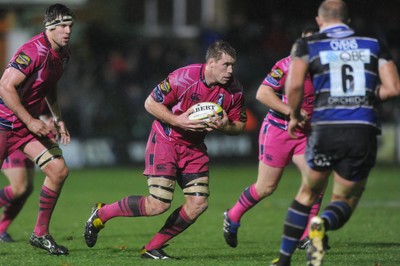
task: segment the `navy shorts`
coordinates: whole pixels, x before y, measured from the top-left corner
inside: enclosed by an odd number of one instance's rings
[[[305,157],[308,164],[313,170],[320,171],[333,170],[346,179],[352,181],[359,181],[368,177],[370,171],[374,166],[376,162],[377,150],[377,140],[378,130],[369,126],[350,125],[346,127],[337,127],[333,126],[313,128],[311,133],[308,139]]]

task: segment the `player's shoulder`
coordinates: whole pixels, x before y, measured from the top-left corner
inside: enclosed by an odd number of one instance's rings
[[[281,59],[276,62],[273,68],[273,69],[277,68],[283,70],[284,72],[287,71],[290,65],[291,60],[291,56],[287,56],[287,57]]]
[[[168,75],[168,79],[173,88],[187,88],[200,81],[201,79],[202,68],[202,64],[191,64],[179,68],[175,70]]]
[[[177,74],[181,73],[192,74],[199,74],[203,66],[203,64],[191,64],[178,68],[171,73]]]
[[[232,78],[232,79],[225,88],[232,94],[242,94],[244,89],[242,84],[237,78],[233,77]]]
[[[19,50],[26,54],[33,59],[36,58],[46,57],[50,50],[50,46],[49,42],[46,38],[44,33],[42,33],[35,36],[34,36],[28,41],[21,46]]]

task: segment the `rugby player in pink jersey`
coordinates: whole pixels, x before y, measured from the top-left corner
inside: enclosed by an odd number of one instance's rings
[[[193,224],[196,220],[208,207],[209,186],[209,158],[204,140],[207,133],[214,130],[230,135],[237,135],[244,130],[247,119],[244,106],[244,99],[242,86],[233,75],[233,67],[236,61],[236,51],[226,41],[217,41],[208,47],[205,64],[194,64],[183,67],[169,74],[167,78],[156,86],[145,102],[145,107],[148,112],[155,117],[149,137],[146,149],[144,174],[147,178],[149,196],[129,196],[110,204],[97,203],[85,225],[84,237],[87,245],[92,248],[97,240],[98,233],[107,221],[115,217],[135,217],[159,215],[167,211],[170,207],[173,199],[176,182],[181,188],[186,200],[184,204],[172,212],[163,226],[142,249],[140,257],[150,259],[171,259],[163,250],[169,240],[176,236]],[[222,118],[217,115],[211,117],[209,122],[188,120],[192,105],[200,102],[213,102],[219,104],[224,109]]]
[[[301,111],[304,119],[299,126],[297,131],[298,139],[293,139],[287,134],[287,130],[289,119],[289,108],[284,89],[287,72],[292,58],[288,57],[282,59],[275,64],[258,89],[256,99],[264,105],[268,107],[269,111],[264,120],[260,130],[259,139],[259,164],[257,180],[243,191],[235,205],[229,209],[224,214],[223,229],[223,233],[226,243],[231,247],[235,248],[238,243],[238,229],[240,225],[240,220],[245,213],[263,199],[271,195],[277,188],[286,166],[292,161],[301,172],[304,171],[306,164],[304,157],[306,143],[307,133],[310,128],[309,118],[313,110],[314,92],[312,83],[309,75],[304,83],[305,93]],[[317,215],[322,199],[322,193],[320,197],[315,203],[311,217]],[[303,240],[298,247],[304,249],[309,242],[307,230],[303,236]],[[306,28],[302,33],[302,37],[308,36],[319,30],[316,28]]]
[[[8,198],[12,198],[12,201],[4,201],[0,195],[0,206],[4,209],[0,221],[0,242],[15,242],[7,231],[9,227],[21,210],[27,199],[31,194],[33,190],[34,167],[34,163],[29,159],[26,156],[21,150],[17,150],[5,159],[1,168],[5,176],[9,179],[10,185],[0,191],[0,193],[12,193],[12,195],[7,195]]]
[[[54,255],[67,255],[69,252],[67,248],[56,243],[49,231],[50,220],[58,198],[69,171],[62,156],[62,152],[57,143],[57,139],[64,145],[70,143],[70,136],[65,124],[62,120],[61,113],[57,100],[57,84],[62,75],[70,54],[68,45],[74,20],[74,14],[70,9],[61,4],[54,4],[47,8],[44,15],[44,21],[45,31],[35,36],[20,47],[12,58],[1,78],[0,83],[0,161],[1,165],[6,157],[17,150],[23,151],[46,175],[40,194],[38,215],[36,224],[29,240],[31,245],[45,250]],[[56,129],[55,136],[51,131],[51,127],[38,118],[43,112],[43,104],[45,100],[54,119],[54,125]],[[0,191],[0,202],[10,203],[14,197],[11,187],[7,186]]]
[[[1,202],[0,205],[4,210],[0,219],[0,242],[7,243],[15,241],[7,231],[9,227],[23,207],[27,199],[31,194],[33,190],[34,164],[21,150],[16,150],[5,159],[1,168],[2,171],[9,181],[11,190],[3,188],[3,191],[12,192],[13,198],[12,202]],[[54,122],[51,116],[47,115],[42,115],[39,117],[49,125],[54,133],[55,129]]]

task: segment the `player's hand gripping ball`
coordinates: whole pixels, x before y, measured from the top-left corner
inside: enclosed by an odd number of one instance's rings
[[[218,115],[222,117],[223,113],[223,110],[221,106],[215,103],[211,102],[203,102],[195,104],[191,107],[192,109],[192,113],[187,117],[191,120],[201,120],[205,122],[209,122],[210,120],[208,116],[210,115],[214,115],[214,111]]]

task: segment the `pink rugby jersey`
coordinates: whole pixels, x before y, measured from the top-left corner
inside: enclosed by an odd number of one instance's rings
[[[247,117],[245,111],[243,89],[239,81],[234,78],[226,85],[222,86],[216,85],[208,88],[204,80],[204,74],[205,64],[193,64],[176,70],[168,75],[168,77],[155,87],[151,94],[154,100],[167,106],[174,114],[179,115],[185,112],[192,106],[200,102],[213,102],[219,104],[227,113],[230,120],[235,121],[240,121],[247,122]],[[174,140],[184,144],[199,144],[203,142],[207,132],[202,132],[184,131],[183,129],[164,124],[161,121],[155,120],[151,128],[169,140]]]
[[[56,89],[56,85],[62,75],[70,54],[69,49],[63,49],[58,53],[51,49],[51,45],[44,32],[33,37],[18,50],[13,57],[7,67],[12,67],[17,69],[23,73],[27,77],[24,83],[17,88],[18,93],[22,103],[29,113],[36,118],[43,112],[43,100],[50,90]],[[0,97],[0,129],[8,130],[22,126],[22,122],[10,111]]]
[[[275,64],[269,74],[265,78],[262,83],[262,84],[270,87],[274,89],[277,96],[285,103],[287,103],[287,98],[284,90],[285,86],[285,83],[291,60],[290,56],[282,59]],[[304,85],[304,97],[303,102],[301,108],[305,110],[310,118],[313,110],[314,94],[314,90],[311,79],[309,74],[307,74]],[[287,115],[283,114],[272,109],[271,108],[265,118],[268,119],[269,123],[282,129],[287,130],[289,118]],[[309,121],[304,129],[308,129],[310,125]]]

